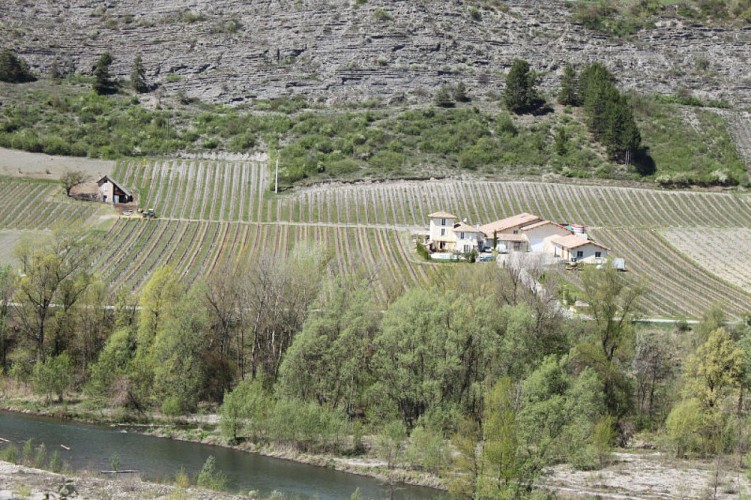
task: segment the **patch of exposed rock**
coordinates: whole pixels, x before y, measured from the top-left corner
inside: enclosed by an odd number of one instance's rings
[[[63,0],[52,2],[6,0],[1,21],[0,44],[16,50],[39,72],[48,72],[54,61],[88,73],[99,55],[107,49],[116,57],[112,72],[126,79],[135,53],[142,53],[149,80],[159,85],[161,93],[182,92],[187,96],[214,102],[239,103],[256,98],[302,95],[331,103],[376,98],[388,102],[427,100],[439,85],[464,81],[473,96],[490,96],[503,90],[503,75],[515,58],[524,57],[543,74],[543,87],[556,88],[563,63],[604,62],[613,70],[624,87],[668,94],[683,86],[703,97],[751,104],[751,78],[748,74],[748,62],[751,58],[751,29],[684,26],[673,21],[660,22],[656,28],[640,32],[627,41],[613,40],[572,23],[565,0],[508,0],[509,12],[484,10],[474,19],[464,0],[370,0],[358,6],[350,0],[108,0]]]
[[[125,476],[114,479],[107,479],[91,475],[72,475],[66,476],[38,469],[31,468],[0,461],[0,499],[30,498],[34,499],[57,498],[63,485],[68,481],[75,489],[77,499],[118,499],[151,498],[155,499],[168,498],[187,498],[204,500],[215,499],[236,499],[241,497],[224,493],[193,488],[185,490],[170,485],[145,482],[136,477]]]

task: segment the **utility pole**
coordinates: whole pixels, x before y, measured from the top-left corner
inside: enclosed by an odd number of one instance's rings
[[[276,160],[275,177],[275,191],[274,189],[275,194],[278,193],[278,176],[279,164],[279,160],[278,156]]]

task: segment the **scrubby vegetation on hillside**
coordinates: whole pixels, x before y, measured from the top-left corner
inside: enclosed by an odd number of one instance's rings
[[[674,17],[688,22],[748,24],[751,20],[751,1],[746,0],[599,0],[579,0],[572,3],[572,16],[573,20],[589,28],[619,37],[629,35],[641,29],[652,28],[657,17]]]
[[[283,187],[305,180],[450,175],[464,171],[485,175],[537,175],[550,172],[579,177],[636,178],[646,173],[663,179],[681,173],[681,163],[687,159],[686,181],[707,184],[733,184],[747,182],[722,120],[710,110],[689,109],[661,99],[641,96],[619,97],[619,103],[634,103],[634,117],[643,129],[641,136],[656,164],[650,169],[619,165],[624,159],[622,146],[608,146],[612,131],[593,128],[593,124],[606,122],[581,112],[567,107],[519,116],[507,113],[495,103],[471,101],[461,89],[453,89],[452,107],[386,108],[367,102],[342,108],[323,108],[310,105],[300,98],[259,101],[247,106],[227,107],[153,95],[99,95],[88,90],[92,80],[74,75],[55,85],[46,81],[7,87],[8,100],[0,115],[0,146],[51,154],[112,158],[147,155],[164,155],[180,151],[223,151],[243,153],[258,150],[279,151],[281,161],[280,180]],[[701,117],[703,141],[686,141],[682,138],[696,133],[694,115]]]

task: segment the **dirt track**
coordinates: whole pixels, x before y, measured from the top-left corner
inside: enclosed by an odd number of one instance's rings
[[[98,160],[74,157],[52,156],[40,153],[32,153],[0,148],[0,176],[9,176],[56,180],[67,170],[80,170],[86,173],[90,179],[96,180],[105,175],[111,174],[115,166],[115,162],[108,160]]]

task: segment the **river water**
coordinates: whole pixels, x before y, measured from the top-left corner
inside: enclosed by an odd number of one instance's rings
[[[364,498],[428,499],[440,496],[441,492],[428,488],[405,486],[390,487],[374,479],[290,461],[261,456],[232,449],[147,436],[117,428],[68,422],[49,418],[0,411],[0,437],[18,444],[19,449],[24,441],[31,439],[37,445],[45,443],[49,456],[55,449],[73,469],[96,471],[111,470],[111,458],[116,454],[119,458],[119,470],[136,469],[144,479],[173,479],[176,471],[182,466],[193,478],[197,475],[208,456],[214,455],[218,469],[227,474],[231,490],[242,493],[254,490],[265,496],[277,490],[289,498],[347,499],[358,487]],[[66,450],[61,445],[71,448]]]

